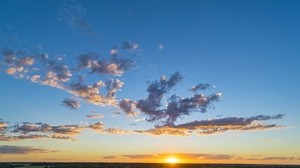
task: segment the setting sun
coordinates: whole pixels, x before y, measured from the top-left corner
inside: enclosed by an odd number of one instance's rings
[[[173,157],[170,157],[166,159],[166,162],[169,163],[177,163],[178,161],[179,160]]]

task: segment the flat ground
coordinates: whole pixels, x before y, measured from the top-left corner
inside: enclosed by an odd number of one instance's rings
[[[246,165],[240,164],[174,164],[152,163],[0,163],[0,168],[300,168],[300,165],[256,165],[244,164]]]

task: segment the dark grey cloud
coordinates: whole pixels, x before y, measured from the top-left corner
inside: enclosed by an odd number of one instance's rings
[[[136,109],[137,102],[127,99],[122,99],[119,103],[118,105],[127,115],[134,116],[138,115],[139,113],[135,111]]]
[[[80,106],[80,105],[79,101],[72,99],[68,98],[64,100],[63,99],[62,104],[63,106],[73,109],[73,110],[77,110]]]
[[[182,98],[174,94],[164,101],[162,101],[165,97],[168,92],[178,83],[183,79],[182,75],[178,72],[173,73],[168,80],[164,75],[159,81],[154,81],[150,83],[147,89],[148,94],[147,98],[136,101],[134,101],[127,99],[121,100],[119,103],[119,107],[127,114],[136,114],[137,109],[147,116],[146,120],[152,122],[158,122],[163,125],[173,126],[176,121],[179,118],[186,115],[189,115],[193,112],[200,112],[204,113],[209,109],[214,107],[213,103],[219,101],[222,93],[214,93],[210,95],[207,95],[195,93],[192,97],[188,98]],[[200,84],[194,87],[194,91],[204,89],[212,86],[208,84]]]
[[[49,150],[39,147],[23,146],[15,146],[4,145],[0,146],[0,154],[27,154],[36,153],[34,154],[39,153],[43,153],[56,152],[54,151]]]
[[[178,72],[173,73],[169,79],[167,79],[164,75],[159,81],[155,81],[150,84],[147,89],[148,95],[147,99],[142,99],[138,101],[136,107],[149,117],[146,119],[149,121],[156,121],[161,119],[165,116],[165,112],[160,108],[163,106],[161,102],[163,98],[164,94],[165,94],[173,87],[179,82],[183,79],[182,75]]]
[[[73,27],[86,34],[93,35],[97,34],[96,33],[92,26],[92,25],[86,18],[87,13],[87,9],[82,6],[78,1],[74,0],[70,1],[67,1],[69,2],[63,4],[62,8],[60,9],[60,13],[59,20],[64,22]]]

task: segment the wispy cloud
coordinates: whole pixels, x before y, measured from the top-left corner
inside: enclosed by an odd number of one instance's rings
[[[105,117],[101,114],[90,114],[85,116],[88,118],[93,119],[98,119],[103,118]]]
[[[141,46],[137,43],[135,43],[129,40],[125,41],[124,40],[122,48],[125,50],[135,50],[139,48]]]
[[[30,154],[35,153],[33,154],[40,153],[47,153],[54,152],[56,151],[46,149],[39,147],[23,146],[15,146],[4,145],[0,146],[0,154],[4,155],[9,154]]]
[[[74,110],[77,110],[80,106],[80,105],[79,101],[72,99],[68,98],[62,101],[62,105],[70,108]]]
[[[68,1],[65,3],[63,5],[60,9],[59,21],[63,21],[64,22],[85,34],[94,35],[96,34],[96,32],[92,26],[92,24],[88,21],[86,17],[87,15],[87,9],[81,5],[78,1],[74,0],[70,1]]]

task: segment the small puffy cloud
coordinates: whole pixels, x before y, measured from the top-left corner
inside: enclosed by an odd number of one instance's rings
[[[164,50],[164,45],[162,44],[158,44],[158,48],[160,51]]]
[[[122,48],[125,50],[135,50],[139,48],[139,44],[137,43],[132,42],[129,40],[125,41],[124,40]]]
[[[123,86],[124,84],[121,80],[117,79],[109,78],[111,79],[108,79],[106,83],[107,97],[115,97],[115,92],[119,91]]]
[[[33,57],[24,57],[22,58],[16,62],[16,65],[19,66],[30,66],[34,64],[34,61]]]
[[[103,118],[105,117],[101,114],[90,114],[85,116],[88,118],[93,119],[98,119]]]
[[[74,135],[79,134],[85,127],[77,125],[62,125],[58,126],[51,126],[51,131],[57,134]]]
[[[120,129],[118,128],[110,128],[103,130],[108,133],[113,134],[119,135],[128,134],[132,133],[132,131]]]
[[[105,83],[101,81],[99,81],[91,85],[84,84],[80,82],[73,83],[68,86],[67,90],[74,95],[79,97],[86,101],[87,102],[97,105],[114,105],[115,103],[115,97],[108,97],[100,92],[100,88],[106,85],[105,84]]]
[[[102,122],[99,122],[92,124],[86,127],[97,131],[98,131],[102,132],[104,127],[104,124]]]
[[[0,147],[0,153],[1,155],[12,154],[30,154],[35,153],[33,154],[40,153],[46,153],[53,152],[55,151],[51,151],[43,148],[38,147],[24,146],[15,146],[3,145],[1,146]]]
[[[8,128],[8,124],[4,122],[1,122],[0,120],[0,134],[3,130],[4,131]]]
[[[192,87],[190,90],[194,92],[198,91],[199,90],[205,90],[211,88],[213,88],[215,86],[208,83],[201,83],[197,85]]]
[[[62,103],[63,106],[70,108],[74,110],[77,110],[80,106],[80,104],[77,100],[71,99],[68,98],[68,99],[63,100]]]
[[[34,75],[32,76],[31,76],[30,80],[35,83],[39,82],[41,77],[40,75]]]

